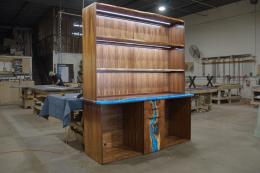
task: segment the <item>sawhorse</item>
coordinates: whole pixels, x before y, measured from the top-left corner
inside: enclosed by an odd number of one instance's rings
[[[195,82],[196,76],[189,76],[190,84],[189,83],[189,87],[190,89],[193,85],[193,88],[196,88]]]
[[[207,80],[208,82],[206,86],[208,87],[210,87],[208,86],[213,87],[212,81],[214,77],[215,76],[207,76]]]

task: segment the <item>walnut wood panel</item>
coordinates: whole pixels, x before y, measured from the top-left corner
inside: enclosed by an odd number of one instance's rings
[[[121,46],[109,45],[105,45],[99,44],[101,45],[97,45],[97,68],[130,68],[151,69],[168,69],[168,59],[169,55],[167,50],[158,49],[140,48]]]
[[[184,72],[178,72],[174,73],[170,73],[169,76],[169,92],[178,93],[185,93],[185,76]]]
[[[173,26],[175,27],[170,28],[169,33],[169,42],[176,43],[174,44],[184,45],[185,41],[184,34],[184,27],[181,27],[177,25]]]
[[[122,46],[108,45],[98,44],[97,47],[97,68],[130,68],[134,66],[132,64],[134,63],[133,58],[133,48],[129,47]]]
[[[98,88],[97,91],[98,97],[109,96],[129,95],[138,94],[160,93],[164,93],[169,91],[169,87],[168,74],[166,73],[98,73],[97,76],[97,84]]]
[[[104,152],[105,157],[103,158],[103,162],[102,162],[103,164],[110,163],[116,161],[127,159],[138,156],[142,155],[142,153],[138,152],[135,151],[123,146],[119,147],[113,147],[109,149],[106,149]]]
[[[101,117],[100,108],[99,106],[92,103],[85,102],[84,105],[84,136],[85,152],[86,154],[95,160],[100,163],[102,163],[102,156],[103,158],[102,151],[102,138],[101,121]]]
[[[124,135],[124,146],[125,146],[132,149],[132,150],[137,151],[143,153],[144,147],[144,135],[143,137],[144,131],[144,115],[143,117],[144,111],[144,107],[143,103],[135,103],[131,104],[127,104],[123,105],[123,113]]]
[[[101,107],[102,119],[101,117],[102,123],[102,132],[109,132],[117,130],[122,130],[123,128],[123,123],[122,125],[123,120],[122,115],[122,108],[118,105],[112,105],[110,106],[103,106]]]
[[[154,69],[167,69],[168,67],[168,51],[166,50],[158,49],[140,48],[134,48],[133,51],[133,58],[134,66],[131,68],[135,68]]]
[[[123,121],[122,106],[118,105],[112,105],[110,106],[101,106],[101,111],[102,141],[103,161],[103,163],[114,161],[115,161],[117,156],[115,156],[116,152],[115,148],[119,148],[123,146]],[[121,152],[120,156],[123,154]]]
[[[169,51],[169,69],[183,69],[184,71],[185,67],[185,62],[184,49],[176,49]]]
[[[131,22],[126,20],[118,19],[102,16],[97,16],[97,36],[102,37],[110,37],[119,38],[130,39],[134,38],[134,22]]]
[[[133,103],[135,104],[119,105],[101,106],[102,141],[102,145],[103,157],[102,163],[108,163],[114,161],[136,156],[136,155],[140,155],[143,151],[143,139],[144,141],[143,134],[143,103]]]
[[[190,139],[191,133],[191,109],[190,105],[191,101],[189,97],[188,99],[183,99],[167,100],[166,103],[166,108],[167,108],[165,116],[169,118],[167,118],[168,128],[168,136],[176,136],[180,138],[189,139]]]
[[[152,25],[142,23],[138,23],[133,21],[129,21],[120,19],[113,18],[102,16],[97,16],[97,37],[104,38],[110,38],[127,39],[132,40],[130,39],[141,40],[145,42],[156,42],[160,43],[161,42],[167,44],[169,41],[168,34],[169,36],[169,28],[166,28],[162,26]]]
[[[184,72],[184,70],[182,69],[144,69],[128,68],[98,68],[97,70],[98,74],[100,71],[100,73],[109,72],[134,72],[132,73],[138,72],[153,73],[164,73],[179,72]]]
[[[166,100],[165,103],[165,109],[166,107],[164,121],[161,122],[164,123],[163,127],[165,127],[161,130],[162,142],[161,144],[162,148],[163,148],[171,146],[185,142],[190,139],[191,135],[191,115],[190,98],[188,99],[178,99]]]
[[[102,134],[103,140],[103,155],[104,157],[108,157],[105,153],[110,150],[110,149],[115,147],[119,147],[123,145],[123,129],[118,129],[120,130],[115,130],[107,132],[103,132],[103,136]]]
[[[93,4],[83,10],[83,62],[83,88],[84,88],[83,92],[84,98],[94,100],[96,100],[96,6],[97,5]]]
[[[135,30],[134,35],[134,39],[147,41],[152,42],[158,42],[169,43],[169,36],[168,38],[169,33],[169,29],[164,27],[155,25],[151,25],[140,23],[135,23],[135,27],[134,28]]]
[[[184,45],[182,44],[171,43],[161,42],[148,41],[137,39],[127,39],[112,37],[97,37],[97,43],[100,44],[107,44],[118,45],[122,45],[132,47],[132,46],[137,47],[147,47],[153,49],[153,48],[168,49],[168,50],[176,48],[184,48]]]
[[[101,3],[97,3],[97,9],[101,10],[114,12],[137,17],[145,18],[155,20],[161,21],[168,22],[172,24],[182,24],[185,22],[182,20],[173,18],[160,15],[152,13],[139,11],[127,8],[119,7],[111,5]]]

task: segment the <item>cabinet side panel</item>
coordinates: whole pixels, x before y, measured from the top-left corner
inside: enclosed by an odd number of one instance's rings
[[[95,104],[91,103],[84,103],[84,136],[85,152],[86,154],[98,162],[101,163],[103,162],[102,155],[102,139],[101,115],[100,107]]]
[[[93,4],[83,10],[83,94],[85,99],[96,100],[96,6],[97,5]]]
[[[172,69],[183,69],[184,71],[185,67],[185,62],[184,49],[175,49],[170,51],[169,52],[169,68]]]
[[[171,29],[170,27],[169,34],[169,42],[172,43],[180,45],[184,45],[185,43],[184,32],[185,28],[184,30],[184,25],[174,25]]]
[[[175,72],[177,73],[173,73],[169,74],[169,88],[170,92],[175,93],[184,93],[185,91],[185,76],[184,72]]]

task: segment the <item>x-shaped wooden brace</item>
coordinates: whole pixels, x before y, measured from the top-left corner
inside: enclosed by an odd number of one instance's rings
[[[190,84],[189,83],[189,87],[190,89],[193,85],[194,88],[196,88],[195,82],[196,76],[189,76]]]
[[[207,82],[207,87],[210,87],[208,86],[213,87],[212,81],[214,77],[215,76],[207,76],[208,84]]]

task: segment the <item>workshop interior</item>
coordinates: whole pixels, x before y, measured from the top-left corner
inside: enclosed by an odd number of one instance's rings
[[[256,0],[74,0],[1,0],[0,5],[0,168],[4,173],[53,172],[136,172],[220,173],[258,173],[260,168],[260,3]]]

